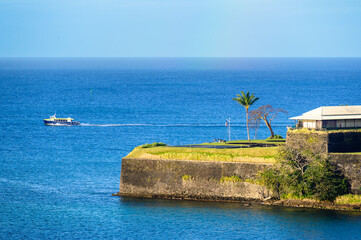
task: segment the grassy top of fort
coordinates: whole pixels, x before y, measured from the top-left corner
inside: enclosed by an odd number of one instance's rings
[[[270,140],[272,141],[264,140],[256,140],[250,141],[238,140],[224,143],[205,143],[197,145],[187,145],[187,147],[176,147],[166,146],[165,144],[159,143],[148,144],[136,147],[133,151],[126,156],[126,158],[150,159],[157,160],[185,160],[208,161],[222,161],[235,162],[258,163],[274,163],[277,152],[278,145],[284,144],[285,140]],[[230,146],[234,147],[238,146],[243,148],[212,148],[212,146],[217,147],[221,146],[224,147]],[[208,148],[201,147],[207,145]]]

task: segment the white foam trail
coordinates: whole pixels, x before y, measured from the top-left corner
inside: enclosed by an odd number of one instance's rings
[[[93,126],[102,127],[117,127],[136,126],[143,126],[162,127],[225,127],[225,125],[223,124],[129,124],[131,123],[123,124],[97,124],[81,123],[80,126],[90,126],[95,127]],[[275,124],[271,126],[280,127],[290,126],[288,125],[290,124]],[[246,125],[240,124],[233,124],[230,126],[235,127],[246,127]],[[267,127],[262,125],[261,125],[260,127]]]
[[[114,127],[129,126],[153,126],[150,124],[95,124],[81,123],[80,126],[92,126],[107,127]]]

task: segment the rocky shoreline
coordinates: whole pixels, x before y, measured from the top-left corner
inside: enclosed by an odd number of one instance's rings
[[[276,206],[287,207],[308,208],[324,209],[329,210],[348,211],[352,211],[361,212],[361,204],[337,204],[332,202],[324,201],[319,201],[304,199],[305,200],[288,199],[284,199],[282,200],[271,200],[265,201],[261,204],[263,205]]]
[[[239,203],[245,206],[271,206],[284,207],[303,208],[322,209],[329,210],[346,211],[361,212],[361,204],[337,204],[332,202],[326,201],[319,201],[307,199],[300,200],[298,199],[283,199],[279,200],[271,199],[263,200],[257,199],[233,198],[214,198],[194,196],[169,195],[131,195],[119,193],[114,193],[113,196],[130,197],[156,199],[180,200],[191,201],[221,202],[228,202]]]

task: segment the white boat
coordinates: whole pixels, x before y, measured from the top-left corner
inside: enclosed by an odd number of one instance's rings
[[[49,117],[51,118],[47,119],[44,119],[44,124],[50,126],[69,126],[80,125],[80,122],[74,121],[73,121],[74,119],[69,117],[67,118],[58,118],[57,119],[56,114],[53,115]]]

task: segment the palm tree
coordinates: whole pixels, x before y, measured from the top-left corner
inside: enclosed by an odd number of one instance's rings
[[[248,141],[250,141],[249,133],[248,116],[248,110],[250,106],[256,102],[259,98],[254,97],[254,93],[253,92],[251,96],[248,90],[246,94],[242,91],[241,90],[241,95],[239,94],[237,94],[237,98],[233,98],[232,100],[236,101],[240,104],[245,107],[246,111],[246,119],[247,131]]]

